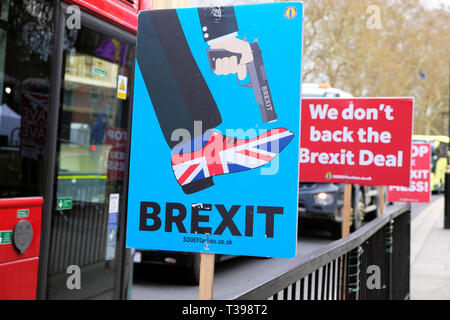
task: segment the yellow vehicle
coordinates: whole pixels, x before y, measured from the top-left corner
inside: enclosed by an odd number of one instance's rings
[[[450,141],[450,138],[447,136],[435,135],[413,135],[413,142],[427,142],[431,143],[432,152],[431,163],[431,190],[434,192],[443,192],[445,188],[445,177],[446,169],[448,162],[447,153]]]

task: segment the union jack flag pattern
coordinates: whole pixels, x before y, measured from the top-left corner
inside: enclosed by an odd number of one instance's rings
[[[279,128],[270,130],[255,138],[246,140],[226,136],[212,130],[198,137],[189,143],[175,147],[172,151],[171,157],[173,170],[178,183],[182,186],[207,178],[220,175],[250,170],[265,165],[275,158],[287,145],[293,138],[295,134],[284,128]]]

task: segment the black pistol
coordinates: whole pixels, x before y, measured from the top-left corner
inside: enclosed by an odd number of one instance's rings
[[[275,113],[273,101],[268,82],[260,48],[259,49],[257,38],[256,40],[250,44],[254,60],[246,64],[247,70],[249,76],[250,82],[246,84],[243,84],[238,80],[239,85],[245,87],[252,87],[255,95],[255,98],[259,106],[262,119],[263,122],[273,122],[277,120],[277,114]],[[242,55],[237,53],[233,53],[223,49],[208,49],[207,52],[211,70],[214,72],[216,63],[216,59],[233,56],[237,56],[238,64]]]

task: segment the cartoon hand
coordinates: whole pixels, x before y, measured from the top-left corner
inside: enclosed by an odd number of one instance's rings
[[[252,51],[250,45],[247,41],[241,40],[235,37],[231,37],[219,42],[211,44],[211,49],[223,49],[233,53],[238,53],[242,55],[239,63],[236,56],[232,56],[218,59],[216,59],[216,63],[214,72],[218,75],[238,74],[239,81],[245,79],[247,75],[247,71],[246,64],[253,61],[253,56]]]

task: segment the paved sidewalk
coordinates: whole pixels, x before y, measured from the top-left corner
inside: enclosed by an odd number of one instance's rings
[[[444,201],[443,197],[422,212],[417,218],[412,221],[411,228],[411,300],[450,300],[450,229],[443,229]]]

